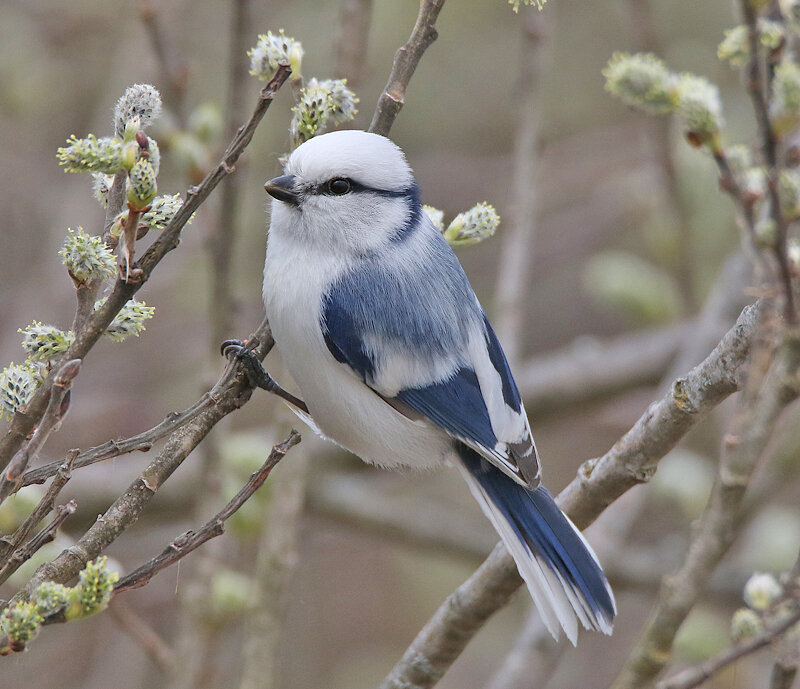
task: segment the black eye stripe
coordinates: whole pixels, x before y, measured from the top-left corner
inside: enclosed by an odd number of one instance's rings
[[[382,189],[363,184],[350,178],[338,177],[329,180],[321,184],[315,185],[310,191],[314,193],[332,196],[340,196],[349,193],[367,193],[389,198],[402,198],[408,196],[409,192],[409,188],[405,188],[398,190],[392,190]],[[331,188],[332,184],[339,181],[349,183],[349,190],[346,192],[337,192]]]

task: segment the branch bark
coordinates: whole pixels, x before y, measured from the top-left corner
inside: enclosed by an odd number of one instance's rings
[[[435,23],[445,0],[420,0],[420,8],[416,22],[408,41],[396,52],[388,81],[379,99],[368,131],[387,136],[399,112],[404,105],[406,89],[425,51],[438,37]]]

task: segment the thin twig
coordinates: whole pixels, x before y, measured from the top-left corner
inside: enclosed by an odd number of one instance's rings
[[[15,531],[11,536],[0,539],[0,585],[9,577],[3,575],[5,566],[10,555],[21,545],[31,532],[53,508],[56,498],[71,477],[71,473],[77,452],[73,451],[66,460],[57,470],[56,477],[38,504],[27,518]]]
[[[291,70],[288,64],[281,63],[275,75],[260,92],[257,104],[248,122],[240,128],[217,166],[207,174],[201,184],[188,190],[183,204],[156,241],[152,243],[136,266],[141,270],[138,282],[118,280],[105,303],[95,311],[82,332],[76,334],[74,341],[65,355],[64,359],[83,358],[94,345],[123,306],[141,287],[164,256],[178,246],[182,229],[197,209],[223,179],[234,171],[236,162],[251,140],[256,129],[272,102],[277,92],[289,76]],[[52,385],[52,380],[48,379],[38,389],[24,411],[15,414],[8,430],[0,442],[0,468],[4,468],[44,414]]]
[[[766,630],[749,642],[734,646],[723,651],[697,666],[688,668],[661,682],[657,685],[657,689],[692,689],[700,685],[721,670],[743,658],[771,644],[793,626],[800,621],[800,608],[796,608],[794,612],[783,619],[772,627]],[[780,687],[791,686],[791,681],[789,685],[776,685]],[[770,686],[774,689],[774,684]]]
[[[782,212],[778,176],[778,141],[770,119],[761,63],[761,44],[756,11],[751,0],[741,0],[741,6],[745,24],[748,28],[748,40],[750,56],[746,69],[746,85],[754,110],[764,159],[771,217],[777,229],[774,251],[784,295],[784,317],[789,325],[795,325],[797,321],[791,275],[787,253],[787,224]]]
[[[404,104],[406,89],[425,51],[438,37],[435,23],[445,0],[420,0],[420,8],[416,22],[408,41],[396,52],[388,81],[379,99],[368,131],[386,136],[388,135],[394,121]]]
[[[798,672],[798,665],[786,665],[780,661],[774,663],[771,674],[769,689],[791,689]]]
[[[601,458],[584,463],[577,476],[559,495],[557,502],[579,528],[586,528],[609,505],[630,488],[647,480],[652,476],[658,461],[706,414],[741,386],[742,373],[763,305],[759,303],[744,310],[736,323],[710,355],[684,378],[676,381],[673,391],[651,406],[629,431]],[[505,604],[522,583],[513,560],[502,544],[498,544],[477,571],[446,600],[417,636],[402,658],[381,685],[381,689],[397,689],[411,685],[423,689],[433,686],[492,614]]]
[[[53,541],[57,530],[66,519],[77,510],[77,503],[74,499],[56,508],[54,516],[50,523],[24,545],[14,552],[12,556],[0,572],[0,584],[4,583],[18,568],[28,560],[43,546]]]
[[[220,420],[246,403],[250,398],[252,390],[244,374],[240,375],[235,363],[229,363],[225,373],[209,395],[214,403],[186,424],[175,430],[170,436],[161,451],[141,474],[72,547],[65,550],[54,560],[39,567],[24,589],[14,597],[15,602],[26,598],[41,582],[49,580],[64,583],[75,577],[88,561],[96,557],[137,520],[143,510],[163,484]],[[274,344],[266,320],[249,339],[258,343],[253,350],[258,359],[263,359]]]
[[[115,594],[144,586],[159,572],[175,563],[207,541],[224,533],[224,522],[237,511],[264,483],[273,469],[289,450],[300,442],[300,434],[293,429],[288,438],[280,444],[275,445],[261,468],[252,474],[247,482],[227,505],[198,530],[185,532],[172,541],[161,553],[120,580],[114,587]]]

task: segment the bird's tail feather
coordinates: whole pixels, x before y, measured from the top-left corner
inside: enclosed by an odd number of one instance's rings
[[[548,630],[557,639],[561,627],[574,646],[577,639],[578,619],[586,629],[595,629],[611,635],[616,606],[612,592],[594,553],[579,531],[559,508],[544,485],[530,491],[510,479],[472,450],[463,446],[459,450],[462,471],[474,496],[495,527],[515,561]]]

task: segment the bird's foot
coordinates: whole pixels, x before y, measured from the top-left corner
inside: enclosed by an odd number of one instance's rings
[[[308,413],[307,405],[303,401],[282,388],[266,371],[260,361],[244,341],[236,339],[224,340],[221,346],[221,354],[229,359],[235,358],[241,366],[252,388],[260,388],[275,394],[304,412]]]

